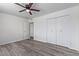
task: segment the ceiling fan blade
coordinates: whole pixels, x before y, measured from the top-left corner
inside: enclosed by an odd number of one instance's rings
[[[22,9],[24,10],[18,11],[21,12],[26,11],[26,9]]]
[[[25,8],[26,7],[18,3],[15,3],[15,4]]]
[[[34,4],[33,3],[29,3],[29,7],[32,8],[30,7]]]
[[[39,12],[41,10],[34,9],[30,9],[30,10]]]
[[[32,15],[31,11],[30,10],[29,14]]]

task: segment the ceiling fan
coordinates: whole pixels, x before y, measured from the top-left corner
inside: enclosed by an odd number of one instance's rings
[[[20,6],[24,8],[25,9],[18,11],[20,12],[27,11],[31,16],[32,14],[31,10],[32,11],[34,11],[39,12],[40,10],[35,9],[31,8],[33,4],[33,3],[26,4],[25,6],[24,6],[19,3],[15,3],[15,4]]]

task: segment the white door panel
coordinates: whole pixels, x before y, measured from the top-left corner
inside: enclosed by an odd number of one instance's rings
[[[23,23],[24,25],[23,26],[24,38],[24,39],[28,39],[29,37],[29,27],[28,23],[24,22]]]
[[[73,33],[72,29],[73,31],[72,26],[72,22],[70,18],[69,17],[69,16],[65,17],[62,19],[64,20],[63,25],[63,33],[64,45],[68,47],[71,47],[72,43],[71,44],[72,40],[72,31]]]
[[[49,19],[48,22],[48,27],[47,34],[47,38],[48,42],[55,44],[56,44],[56,19]]]
[[[47,41],[46,38],[47,27],[46,26],[47,21],[38,21],[40,22],[35,22],[34,25],[34,39],[37,40],[45,42]]]
[[[71,21],[69,17],[70,16],[63,16],[65,17],[61,17],[57,19],[57,44],[62,45],[67,47],[71,47],[72,35],[72,28]]]
[[[57,18],[56,28],[57,30],[57,44],[59,45],[63,45],[63,32],[62,21],[61,20],[63,19]]]
[[[71,16],[62,16],[64,17],[59,17],[51,19],[48,19],[47,33],[47,38],[48,42],[55,44],[62,45],[62,46],[71,47],[72,43],[72,22],[70,18],[69,17]]]

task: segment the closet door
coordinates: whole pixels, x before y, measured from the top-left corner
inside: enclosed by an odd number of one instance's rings
[[[73,28],[72,23],[72,19],[70,19],[70,16],[67,16],[63,17],[64,22],[63,20],[63,36],[64,42],[64,46],[71,47],[72,45],[72,40]]]
[[[57,18],[57,44],[60,45],[68,47],[71,47],[72,43],[71,44],[72,40],[72,23],[70,18],[68,17],[70,16],[65,16]]]
[[[24,39],[28,39],[29,37],[29,25],[26,21],[24,22],[23,23],[23,29]]]
[[[56,39],[57,41],[56,36],[56,19],[49,19],[48,21],[48,25],[47,28],[48,26],[47,31],[47,39],[49,43],[57,44],[56,43]]]
[[[30,36],[34,37],[34,23],[30,23],[29,26],[30,26],[29,31],[30,29]]]
[[[64,22],[63,17],[59,17],[58,16],[56,25],[57,35],[57,43],[58,45],[62,45],[63,46],[64,45],[64,41],[63,36],[64,35],[63,32],[64,28],[63,27],[63,20]]]
[[[47,25],[46,27],[47,21],[45,20],[40,20],[42,21],[38,21],[34,22],[34,39],[40,41],[46,42],[47,40],[46,41],[46,37],[47,27],[46,29]]]

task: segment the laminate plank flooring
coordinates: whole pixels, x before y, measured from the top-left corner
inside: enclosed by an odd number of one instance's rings
[[[16,42],[3,45],[0,45],[0,56],[79,56],[79,55],[78,51],[70,49],[66,47],[58,45],[47,43],[42,42],[33,40],[24,40]]]

